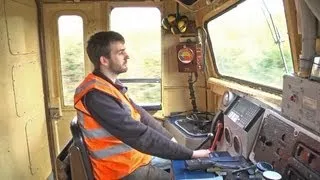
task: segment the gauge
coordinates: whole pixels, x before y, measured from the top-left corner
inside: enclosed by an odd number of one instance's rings
[[[225,138],[227,143],[229,144],[233,143],[231,141],[231,133],[229,128],[227,127],[226,127],[224,132]]]
[[[234,98],[234,94],[230,91],[226,91],[223,96],[223,104],[224,106],[228,106],[232,101]]]
[[[240,138],[237,136],[235,136],[233,140],[233,144],[235,152],[239,154],[240,156],[242,153],[242,146]]]

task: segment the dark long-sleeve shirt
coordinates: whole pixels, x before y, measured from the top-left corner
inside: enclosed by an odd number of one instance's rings
[[[126,111],[124,106],[117,101],[113,97],[98,90],[93,90],[86,95],[83,100],[88,110],[96,121],[104,128],[114,136],[133,148],[144,153],[167,159],[190,159],[192,155],[192,150],[169,140],[172,138],[169,132],[160,125],[156,121],[151,115],[142,108],[132,102],[141,115],[140,122],[133,119],[128,111]],[[103,78],[114,85],[120,92],[125,93],[127,89],[118,81],[114,84],[109,79],[99,72],[94,72],[95,75]]]

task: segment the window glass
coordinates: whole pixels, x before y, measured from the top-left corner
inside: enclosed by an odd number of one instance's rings
[[[110,20],[110,26],[111,30],[118,32],[124,36],[126,43],[126,48],[130,58],[128,61],[128,71],[119,76],[120,79],[126,79],[125,84],[129,89],[129,95],[137,104],[159,105],[161,102],[161,23],[161,15],[159,9],[152,7],[121,7],[112,9]],[[150,81],[146,83],[142,80],[139,83],[139,79],[149,79]],[[130,80],[135,80],[131,82]]]
[[[79,85],[81,81],[84,77],[84,59],[83,36],[83,21],[80,16],[72,15],[64,15],[59,17],[58,22],[59,41],[60,57],[60,65],[63,94],[63,105],[68,106],[73,105],[73,97],[75,88]]]
[[[240,4],[236,7],[216,18],[208,22],[207,26],[218,71],[222,75],[272,87],[278,89],[282,89],[283,74],[293,73],[293,66],[290,49],[283,4],[283,0],[247,0]]]
[[[130,94],[129,93],[130,98],[134,99],[134,101],[140,105],[159,105],[160,103],[160,95],[159,93],[161,88],[160,85],[162,84],[158,83],[126,83],[126,87],[127,86],[129,90],[128,93],[133,92],[135,92]]]

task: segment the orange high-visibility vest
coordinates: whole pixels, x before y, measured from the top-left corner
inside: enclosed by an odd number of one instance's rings
[[[93,118],[84,105],[82,101],[83,96],[87,94],[91,89],[96,89],[113,97],[120,103],[128,107],[128,112],[130,110],[131,117],[135,120],[140,121],[140,115],[130,102],[127,96],[123,94],[110,83],[103,79],[90,73],[78,87],[76,90],[74,98],[74,104],[77,111],[77,116],[86,144],[88,148],[93,169],[95,178],[100,180],[113,179],[119,179],[126,176],[141,166],[148,164],[151,160],[151,156],[140,152],[132,148],[115,137],[97,123],[97,121]]]

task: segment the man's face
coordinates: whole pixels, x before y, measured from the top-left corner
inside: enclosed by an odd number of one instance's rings
[[[119,74],[126,72],[128,68],[127,65],[127,61],[129,58],[129,57],[125,50],[125,46],[124,43],[120,42],[114,42],[110,44],[110,50],[111,48],[109,63],[109,70],[113,73],[118,75]]]

